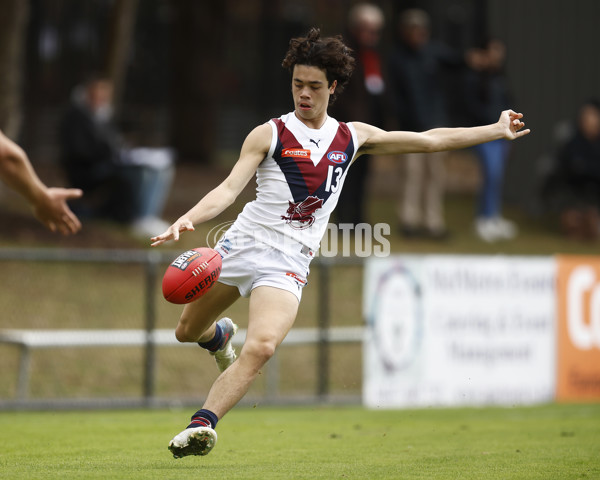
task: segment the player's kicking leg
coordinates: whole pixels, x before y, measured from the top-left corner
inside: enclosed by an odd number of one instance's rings
[[[293,324],[298,308],[298,299],[290,292],[270,287],[258,287],[251,293],[249,319],[247,337],[239,359],[223,372],[213,384],[203,408],[194,414],[188,427],[172,439],[168,447],[176,459],[190,455],[206,455],[213,448],[217,438],[214,429],[220,419],[243,398],[261,369],[271,357]]]

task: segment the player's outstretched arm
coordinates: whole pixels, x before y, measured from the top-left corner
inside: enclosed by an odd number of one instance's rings
[[[253,130],[247,137],[242,146],[239,159],[226,179],[214,189],[207,194],[191,209],[174,223],[162,234],[151,238],[151,246],[158,246],[170,240],[178,241],[181,233],[187,231],[193,231],[195,225],[214,218],[230,206],[255,174],[256,170],[268,152],[271,143],[272,131],[270,124],[263,124]]]
[[[34,214],[39,221],[45,225],[52,231],[58,231],[64,235],[77,233],[81,228],[81,223],[77,217],[68,206],[67,202],[82,196],[83,192],[78,189],[52,187],[46,189],[44,193],[33,202],[33,208]]]
[[[498,122],[489,125],[465,128],[438,128],[422,132],[414,132],[398,131],[388,132],[363,123],[354,123],[359,139],[360,148],[358,153],[385,154],[421,153],[461,149],[503,138],[510,140],[514,140],[530,133],[530,129],[524,129],[525,124],[522,120],[523,114],[509,110],[501,112]]]
[[[39,221],[52,231],[60,231],[63,235],[75,233],[82,227],[80,222],[67,205],[67,201],[82,196],[82,191],[78,189],[49,188],[39,179],[26,154],[21,148],[0,131],[0,178],[8,185],[29,201],[33,208],[34,214]]]

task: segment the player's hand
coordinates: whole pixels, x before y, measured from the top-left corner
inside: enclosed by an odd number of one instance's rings
[[[37,219],[53,232],[58,231],[64,235],[77,233],[81,228],[81,223],[77,217],[68,206],[67,201],[81,197],[83,193],[80,189],[48,188],[40,199],[33,206],[34,215]]]
[[[174,223],[163,233],[150,239],[152,243],[151,244],[152,247],[160,245],[170,240],[178,241],[181,233],[187,231],[194,231],[194,227],[192,223],[189,219],[185,218],[181,218]]]
[[[522,120],[524,114],[515,112],[512,110],[503,111],[500,117],[499,122],[504,129],[504,138],[511,140],[524,136],[530,133],[530,129],[522,129],[526,125]]]

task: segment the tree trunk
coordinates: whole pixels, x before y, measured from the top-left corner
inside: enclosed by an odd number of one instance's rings
[[[126,77],[126,71],[132,43],[135,26],[135,22],[137,14],[138,0],[120,0],[114,2],[110,21],[108,45],[105,60],[104,72],[113,84],[114,90],[114,103],[116,110],[119,107]]]
[[[29,15],[29,2],[25,0],[3,0],[2,5],[2,12],[0,16],[0,127],[10,138],[17,139],[22,120],[21,103],[21,95],[23,56],[26,28]]]

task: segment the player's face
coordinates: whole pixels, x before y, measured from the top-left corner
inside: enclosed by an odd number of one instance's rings
[[[337,84],[335,80],[331,86],[328,85],[325,71],[313,66],[297,65],[294,68],[292,78],[292,90],[296,114],[301,121],[311,128],[320,128],[326,118],[330,95],[333,93]]]

